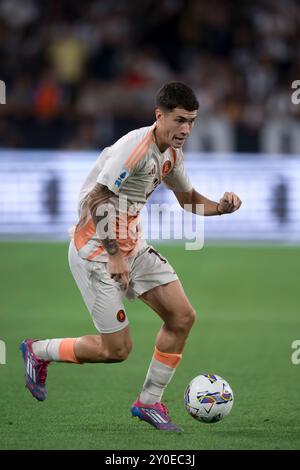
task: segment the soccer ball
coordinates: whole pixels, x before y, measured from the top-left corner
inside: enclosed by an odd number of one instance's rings
[[[213,423],[219,421],[229,414],[233,405],[234,398],[232,390],[229,384],[221,377],[215,374],[204,374],[194,378],[187,387],[184,394],[184,401],[186,409],[191,416],[197,420],[206,423]]]

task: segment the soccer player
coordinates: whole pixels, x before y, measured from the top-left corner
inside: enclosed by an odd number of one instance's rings
[[[157,121],[151,126],[131,131],[111,146],[104,149],[82,186],[79,197],[79,218],[69,250],[69,264],[73,275],[99,334],[72,338],[38,340],[26,339],[20,346],[25,364],[26,376],[26,386],[35,398],[41,401],[46,399],[45,384],[48,364],[52,361],[79,363],[123,362],[128,356],[132,346],[128,320],[123,303],[125,296],[130,299],[139,298],[154,310],[161,318],[163,323],[156,338],[153,356],[141,392],[131,408],[131,413],[160,430],[182,432],[181,428],[171,421],[167,408],[162,402],[163,393],[170,382],[182,357],[183,349],[196,315],[173,268],[160,254],[141,237],[139,214],[148,197],[162,181],[173,191],[181,207],[190,204],[193,212],[198,213],[199,204],[203,205],[205,217],[235,212],[242,205],[239,197],[231,192],[226,192],[219,202],[213,202],[197,192],[193,187],[185,171],[182,148],[194,125],[199,105],[193,91],[183,83],[172,82],[163,86],[158,92],[155,112]]]

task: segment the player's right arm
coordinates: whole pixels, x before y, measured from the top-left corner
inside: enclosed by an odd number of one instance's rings
[[[113,192],[109,190],[106,186],[99,183],[96,183],[94,188],[88,195],[86,202],[96,228],[96,232],[98,237],[101,241],[109,257],[108,267],[111,277],[115,280],[121,283],[124,288],[127,289],[129,284],[129,275],[128,264],[124,257],[121,254],[114,230],[111,228],[114,227],[115,210],[114,205],[110,202],[110,198],[113,196]]]

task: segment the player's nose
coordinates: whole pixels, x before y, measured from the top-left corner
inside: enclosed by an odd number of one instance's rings
[[[181,131],[181,135],[182,137],[186,137],[189,136],[190,132],[190,127],[188,123],[186,123],[182,125]]]

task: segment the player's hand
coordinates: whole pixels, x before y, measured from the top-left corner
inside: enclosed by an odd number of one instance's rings
[[[118,253],[114,255],[109,255],[108,268],[111,278],[120,283],[125,290],[127,290],[129,285],[129,272],[128,263],[126,259],[119,253]]]
[[[220,213],[230,213],[234,212],[239,209],[242,203],[240,199],[235,193],[231,192],[225,192],[218,205],[217,208]]]

